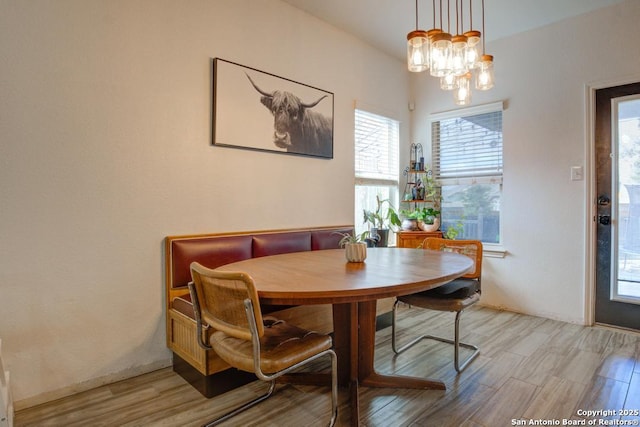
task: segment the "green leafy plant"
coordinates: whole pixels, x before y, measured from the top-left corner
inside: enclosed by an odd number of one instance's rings
[[[359,234],[355,234],[355,230],[351,233],[346,233],[334,232],[342,236],[341,240],[339,241],[339,245],[341,248],[348,244],[359,243],[366,243],[366,240],[369,236],[369,231],[365,231]]]
[[[422,209],[418,209],[412,210],[408,209],[404,209],[400,211],[400,213],[404,218],[418,220],[422,220],[423,218],[423,214]]]
[[[431,207],[427,208],[423,208],[424,217],[425,216],[436,216],[440,214],[441,212],[438,210]]]
[[[450,226],[444,234],[444,238],[448,239],[455,240],[458,235],[463,232],[463,223],[460,221],[453,226]]]
[[[436,181],[433,175],[433,171],[428,167],[424,169],[426,170],[426,174],[422,181],[422,185],[424,186],[425,190],[424,200],[430,202],[435,210],[439,209],[442,202],[442,195],[440,191]]]
[[[436,218],[440,213],[440,211],[431,207],[427,208],[423,208],[423,222],[424,222],[428,224],[433,224]]]
[[[399,226],[401,225],[401,221],[398,215],[388,199],[381,200],[379,196],[376,196],[376,207],[375,211],[363,210],[364,218],[364,223],[370,222],[374,228],[381,229],[389,228],[389,225]],[[385,204],[387,205],[386,211],[382,208]]]
[[[409,219],[413,219],[424,222],[428,224],[433,224],[434,220],[440,213],[440,211],[432,207],[424,207],[411,210],[402,210],[401,215]]]

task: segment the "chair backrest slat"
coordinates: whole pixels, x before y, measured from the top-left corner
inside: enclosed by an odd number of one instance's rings
[[[435,250],[459,253],[467,256],[474,261],[474,270],[461,277],[477,279],[480,280],[481,276],[482,267],[483,247],[481,242],[477,240],[455,240],[440,238],[433,238],[429,237],[424,240],[421,246],[424,249]]]
[[[221,272],[207,268],[194,261],[190,267],[197,300],[200,310],[202,321],[217,330],[221,331],[230,336],[251,341],[251,330],[249,325],[244,302],[247,299],[251,300],[257,329],[259,336],[263,336],[264,331],[258,296],[253,279],[244,272]]]

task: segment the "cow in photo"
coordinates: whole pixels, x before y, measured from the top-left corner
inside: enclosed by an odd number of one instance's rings
[[[277,90],[270,92],[260,89],[247,73],[248,80],[261,95],[261,103],[270,110],[274,118],[274,126],[273,141],[276,146],[285,149],[291,153],[314,155],[326,157],[332,157],[332,147],[333,127],[331,119],[311,109],[321,102],[328,95],[324,95],[314,102],[305,103],[298,97],[291,92]]]

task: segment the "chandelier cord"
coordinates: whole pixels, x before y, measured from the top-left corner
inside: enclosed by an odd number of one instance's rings
[[[484,0],[482,0],[482,35],[483,51],[483,55],[485,55],[486,54],[485,49],[485,41],[486,37],[485,28],[485,23],[484,4]]]
[[[415,12],[416,18],[416,30],[418,30],[418,0],[416,0],[415,4],[416,14]]]
[[[456,5],[455,3],[456,9],[456,34],[460,34],[459,27],[459,13],[458,4],[458,0],[456,0]]]
[[[436,7],[435,4],[435,0],[432,0],[433,14],[433,27],[431,28],[436,28],[436,16],[435,11]]]

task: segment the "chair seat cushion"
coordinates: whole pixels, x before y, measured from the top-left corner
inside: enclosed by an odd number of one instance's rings
[[[260,339],[261,351],[261,368],[264,373],[271,374],[280,371],[323,351],[331,348],[332,340],[330,336],[306,330],[271,317],[264,317],[264,336]],[[251,342],[229,336],[222,332],[216,330],[211,337],[211,344],[217,354],[229,364],[239,369],[250,372],[254,372],[253,347]]]
[[[443,285],[421,293],[437,298],[453,298],[462,299],[471,296],[479,291],[479,282],[473,279],[459,278]]]
[[[410,305],[429,309],[449,311],[459,311],[478,301],[480,296],[480,285],[478,281],[473,279],[460,278],[439,287],[430,290],[403,296],[396,298],[400,301]]]

